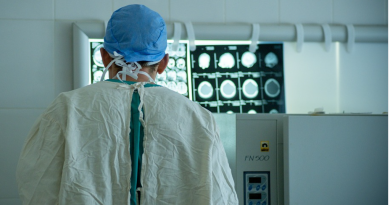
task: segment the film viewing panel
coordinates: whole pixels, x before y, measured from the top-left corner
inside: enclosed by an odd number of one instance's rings
[[[230,44],[224,43],[209,45],[197,45],[196,50],[190,53],[190,58],[193,93],[193,100],[201,105],[213,113],[285,113],[284,76],[283,51],[283,43],[264,43],[258,44],[258,48],[255,53],[249,52],[249,44]]]
[[[100,48],[104,47],[103,46],[103,39],[90,39],[90,55],[91,53],[90,60],[90,84],[92,84],[100,81],[102,75],[105,68],[104,67],[100,51]],[[105,77],[105,79],[108,79],[108,73]]]
[[[188,60],[189,56],[188,47],[186,42],[180,42],[176,51],[172,51],[172,42],[169,39],[166,52],[169,54],[169,59],[168,66],[162,74],[157,74],[155,81],[156,81],[156,84],[166,87],[183,95],[191,99],[191,95],[189,81],[190,83],[189,77],[190,77],[189,73]],[[90,68],[90,83],[92,84],[100,81],[102,75],[105,68],[102,61],[100,50],[103,46],[103,39],[90,39],[90,49],[91,53]],[[108,79],[108,73],[105,77],[105,79]]]
[[[163,73],[157,74],[156,79],[156,83],[160,85],[168,88],[191,99],[190,95],[191,97],[189,82],[190,82],[189,77],[188,57],[189,55],[187,43],[179,43],[178,48],[174,51],[172,48],[173,45],[172,42],[168,41],[167,49],[166,51],[169,55],[169,59],[168,64],[166,68]]]

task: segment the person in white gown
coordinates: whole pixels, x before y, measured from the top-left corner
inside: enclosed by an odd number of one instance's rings
[[[69,205],[84,204],[112,204],[116,205],[131,204],[192,204],[197,205],[238,204],[234,183],[216,123],[211,113],[187,98],[169,89],[153,83],[157,73],[162,73],[167,65],[169,58],[165,52],[167,45],[166,24],[159,14],[142,5],[128,5],[114,12],[108,24],[101,55],[106,68],[102,80],[108,69],[109,79],[73,91],[61,93],[39,118],[28,135],[20,157],[16,174],[20,196],[24,205],[63,204]]]

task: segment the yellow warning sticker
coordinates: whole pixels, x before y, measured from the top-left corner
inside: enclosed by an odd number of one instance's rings
[[[269,152],[269,141],[261,141],[260,144],[261,152]]]

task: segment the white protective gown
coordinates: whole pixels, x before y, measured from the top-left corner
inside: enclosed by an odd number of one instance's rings
[[[138,88],[144,115],[144,138],[141,174],[141,204],[150,205],[192,204],[197,205],[238,204],[231,172],[215,121],[211,113],[183,96],[164,87],[155,87],[145,88],[142,83],[130,85],[105,81],[72,91],[60,94],[36,122],[29,134],[21,154],[17,170],[17,179],[20,195],[24,205],[45,205],[109,204],[118,205],[130,204],[130,193],[131,161],[129,152],[130,112],[133,91]]]

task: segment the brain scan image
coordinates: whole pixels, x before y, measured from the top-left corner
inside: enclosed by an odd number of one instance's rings
[[[172,90],[176,92],[177,92],[177,86],[175,82],[170,81],[170,82],[167,83],[167,87]]]
[[[257,96],[258,94],[258,90],[259,90],[257,82],[252,79],[248,79],[244,81],[243,86],[243,94],[248,98],[253,98]]]
[[[212,86],[209,82],[205,81],[204,81],[200,83],[198,87],[198,93],[200,97],[204,99],[208,99],[208,98],[212,97],[214,91]]]
[[[172,71],[168,71],[167,76],[167,80],[172,81],[176,81],[176,72],[171,70]]]
[[[166,49],[166,53],[168,53],[170,57],[171,56],[185,57],[186,53],[186,48],[184,44],[179,44],[177,51],[173,51],[172,46],[171,42],[170,44],[169,42]]]
[[[251,68],[257,61],[256,55],[253,53],[248,51],[244,53],[243,54],[241,58],[241,61],[244,66],[248,68]]]
[[[257,112],[256,111],[252,109],[253,110],[249,110],[248,113],[249,114],[256,114]]]
[[[274,109],[273,109],[268,113],[272,114],[276,114],[279,113],[278,110]]]
[[[187,93],[187,87],[186,83],[182,82],[178,82],[180,83],[177,83],[177,91],[179,94],[183,94],[182,95]]]
[[[198,61],[199,63],[199,67],[202,67],[200,68],[205,69],[209,67],[210,65],[210,55],[206,53],[202,53],[199,57]]]
[[[157,84],[163,86],[163,87],[167,87],[167,86],[166,82],[162,81],[157,81]]]
[[[221,85],[220,92],[221,90],[221,95],[225,98],[229,99],[234,97],[236,94],[236,85],[230,80],[224,80]]]
[[[167,67],[170,68],[171,68],[175,67],[175,63],[176,63],[174,59],[170,58],[169,59]]]
[[[96,71],[96,73],[95,71],[93,75],[94,77],[94,82],[96,82],[100,81],[103,74],[103,72],[101,71]],[[104,78],[107,79],[107,77]],[[107,74],[106,76],[108,76]]]
[[[221,55],[219,61],[218,66],[222,68],[226,68],[230,69],[234,67],[235,65],[235,61],[234,56],[230,53],[225,53]]]
[[[276,65],[278,64],[278,59],[276,55],[272,52],[269,52],[265,57],[265,59],[264,60],[267,67],[272,68]]]
[[[181,58],[179,58],[176,62],[176,67],[180,69],[185,69],[185,60]]]
[[[172,50],[172,44],[170,43],[167,44],[166,53],[168,53],[170,57],[171,55],[172,57],[176,55],[176,52]]]
[[[101,55],[100,50],[101,47],[102,49],[103,45],[104,44],[102,44],[98,46],[94,49],[93,54],[93,60],[95,64],[101,67],[105,67],[104,66]]]
[[[180,81],[187,82],[187,75],[185,71],[179,71],[177,74],[177,80]]]
[[[278,96],[280,92],[280,84],[274,79],[272,78],[267,80],[264,87],[265,87],[265,91],[266,95],[273,98]]]
[[[92,72],[98,71],[97,70],[98,67],[95,65],[93,65],[92,68]]]
[[[163,71],[161,74],[157,73],[157,77],[156,75],[157,80],[161,81],[165,81],[166,79],[166,74],[167,76],[166,71]]]
[[[176,53],[177,56],[180,57],[185,57],[186,52],[186,48],[183,44],[179,44],[178,49]]]

